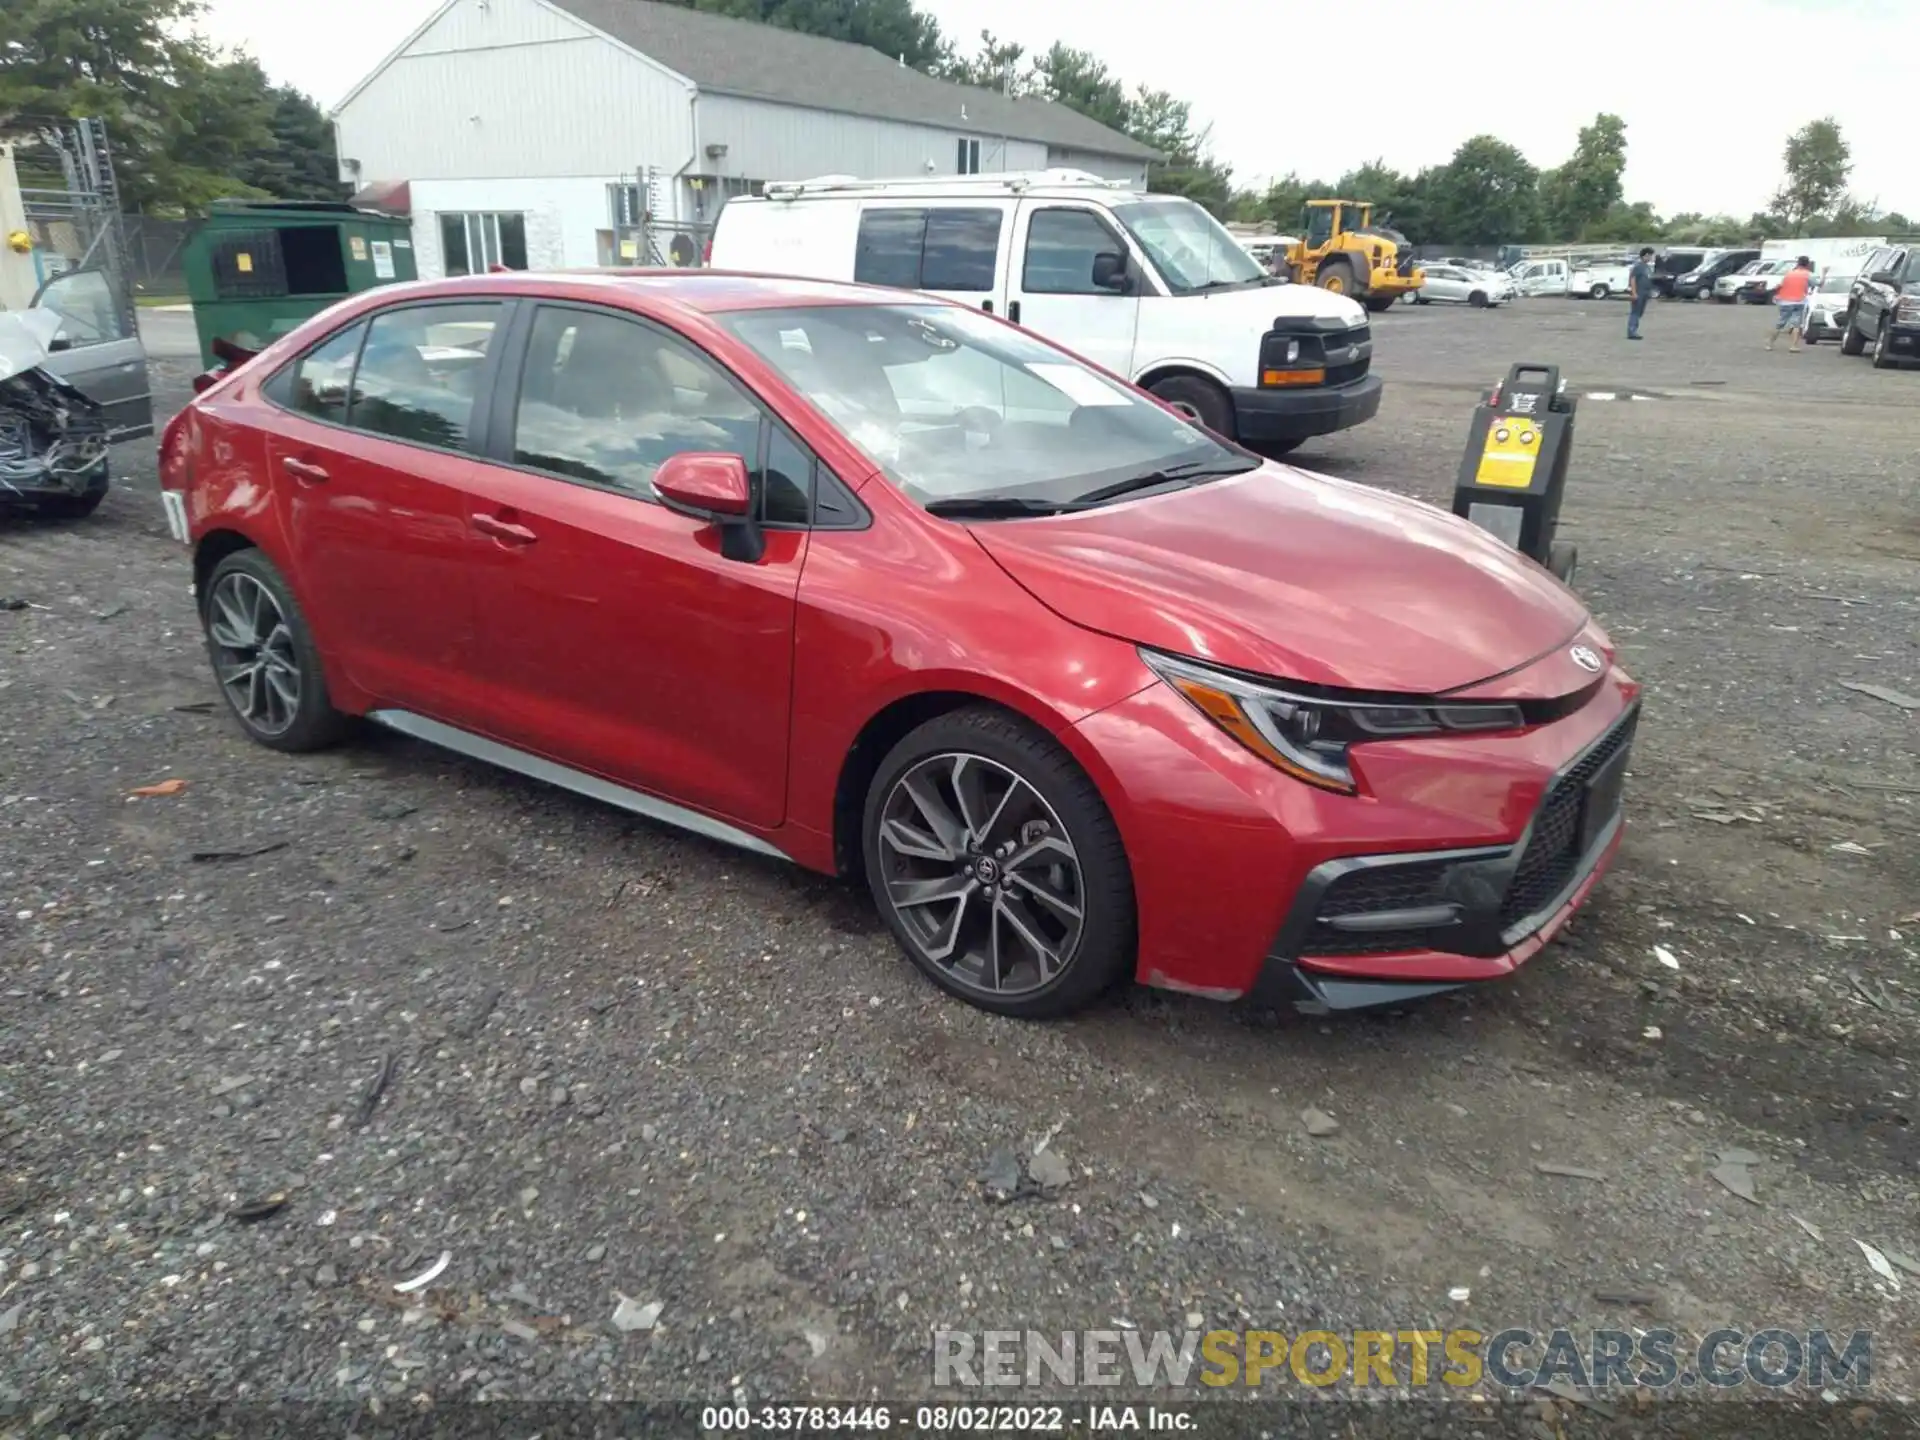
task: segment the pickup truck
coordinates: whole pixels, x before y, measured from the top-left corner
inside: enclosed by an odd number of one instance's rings
[[[1630,289],[1631,260],[1594,265],[1587,265],[1576,268],[1571,275],[1568,288],[1571,295],[1600,300],[1616,295],[1625,298]]]
[[[1891,257],[1874,256],[1878,268],[1860,278],[1864,282],[1855,290],[1841,343],[1842,352],[1854,356],[1870,349],[1875,368],[1890,368],[1920,359],[1920,247],[1895,247]]]

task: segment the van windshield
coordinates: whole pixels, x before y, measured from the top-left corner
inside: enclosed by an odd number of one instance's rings
[[[1145,251],[1172,291],[1181,294],[1265,281],[1267,277],[1261,267],[1217,220],[1193,201],[1180,197],[1147,198],[1113,206],[1112,212]]]
[[[721,315],[719,321],[776,369],[915,501],[932,510],[989,518],[1048,513],[1160,484],[1183,485],[1255,469],[1260,463],[1128,388],[1035,338],[965,307],[900,304],[757,309]]]

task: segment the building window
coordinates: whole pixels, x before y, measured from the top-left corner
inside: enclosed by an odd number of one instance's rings
[[[867,209],[861,218],[856,247],[855,281],[901,288],[970,293],[994,290],[1003,213],[1001,208]]]
[[[981,151],[980,141],[976,138],[960,138],[957,143],[957,162],[956,173],[963,175],[979,174],[981,169],[980,159]]]
[[[444,273],[449,276],[485,273],[496,263],[515,270],[528,269],[525,218],[521,212],[488,212],[484,213],[443,213],[439,216]]]

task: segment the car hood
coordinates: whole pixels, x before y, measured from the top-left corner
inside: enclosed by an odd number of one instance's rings
[[[1588,621],[1582,602],[1544,570],[1490,535],[1429,505],[1272,463],[1243,476],[1074,515],[975,524],[976,541],[1042,604],[1076,624],[1149,647],[1252,673],[1312,684],[1408,694],[1440,694],[1510,671],[1571,640]]]

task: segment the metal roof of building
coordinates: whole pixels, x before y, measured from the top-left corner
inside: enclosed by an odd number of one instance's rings
[[[712,92],[923,125],[987,137],[1000,136],[1143,162],[1160,158],[1151,148],[1064,105],[1033,98],[1011,99],[996,92],[933,78],[867,46],[647,0],[549,0],[555,6]]]

